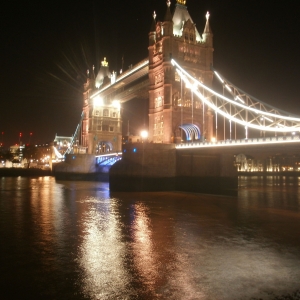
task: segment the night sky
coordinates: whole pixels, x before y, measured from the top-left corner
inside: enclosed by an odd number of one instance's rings
[[[1,9],[2,13],[0,20],[1,77],[0,92],[1,97],[0,120],[1,141],[7,146],[19,142],[19,133],[22,132],[22,143],[29,143],[29,132],[33,133],[31,142],[42,143],[53,141],[55,134],[69,136],[73,134],[79,121],[82,108],[82,85],[86,79],[86,70],[94,64],[97,70],[103,57],[107,57],[111,70],[119,71],[122,66],[122,56],[124,56],[124,69],[147,57],[148,35],[154,9],[158,20],[162,20],[166,10],[166,0],[126,1],[68,1],[7,1]],[[295,1],[240,1],[232,0],[214,1],[187,0],[187,7],[200,33],[204,30],[206,11],[211,13],[210,23],[214,36],[214,67],[229,80],[250,94],[261,100],[284,110],[300,115],[299,98],[300,85],[298,80],[300,67],[299,48],[300,10]],[[171,7],[173,12],[175,0]]]

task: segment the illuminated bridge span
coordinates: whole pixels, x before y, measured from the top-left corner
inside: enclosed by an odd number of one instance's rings
[[[83,113],[78,127],[71,141],[66,153],[77,153],[72,148],[78,147],[78,153],[85,152],[92,155],[104,154],[121,151],[122,147],[124,131],[123,124],[128,124],[127,134],[137,138],[141,132],[148,128],[148,141],[154,144],[175,144],[178,149],[185,142],[187,147],[191,147],[190,143],[201,146],[214,147],[227,145],[227,142],[220,142],[224,130],[224,141],[230,140],[232,145],[255,143],[249,139],[256,136],[266,138],[258,141],[265,144],[274,140],[269,136],[284,137],[276,140],[282,143],[296,140],[296,136],[300,130],[300,117],[293,115],[257,99],[246,93],[233,84],[212,68],[214,47],[209,13],[206,14],[206,21],[202,31],[197,30],[187,9],[186,1],[177,0],[173,12],[171,12],[171,2],[167,1],[166,13],[163,22],[156,20],[156,13],[153,14],[153,21],[148,34],[149,41],[147,57],[119,74],[110,71],[108,62],[105,57],[97,72],[88,72],[87,80],[84,85],[83,102]],[[129,128],[129,124],[140,112],[125,108],[125,103],[132,100],[148,108],[148,122],[144,119],[144,124]],[[213,80],[217,80],[221,83],[223,92],[219,92],[213,88]],[[244,137],[245,141],[236,139],[238,127],[238,138]]]
[[[177,144],[176,149],[199,148],[222,147],[230,146],[228,147],[236,146],[259,145],[276,145],[285,143],[287,144],[300,143],[300,136],[298,135],[294,135],[290,136],[283,136],[275,137],[257,138],[243,139],[231,140],[226,140],[206,142],[198,142]]]
[[[248,139],[248,130],[249,128],[264,132],[285,133],[290,133],[294,134],[300,131],[300,118],[256,99],[243,91],[231,83],[223,77],[215,70],[212,70],[223,86],[223,95],[208,87],[201,82],[194,78],[172,58],[172,63],[180,77],[187,87],[191,89],[192,93],[210,109],[215,112],[216,125],[216,133],[217,131],[217,119],[219,115],[229,120],[230,126],[230,139],[231,141],[232,123],[234,123],[241,125],[245,128],[245,138]],[[285,139],[283,138],[277,141],[284,142],[294,141],[294,139]],[[273,139],[268,139],[260,141],[266,143],[264,142],[270,141],[274,142]],[[220,145],[219,143],[213,145]]]

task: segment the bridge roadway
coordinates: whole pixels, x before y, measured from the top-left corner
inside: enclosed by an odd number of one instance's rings
[[[279,136],[275,137],[255,138],[247,139],[229,140],[225,140],[214,142],[205,142],[187,143],[175,145],[178,152],[189,149],[193,149],[199,153],[204,153],[208,152],[213,153],[222,153],[234,156],[239,154],[243,154],[251,156],[255,159],[265,159],[270,156],[279,155],[296,155],[300,154],[300,135],[293,135],[289,136]]]

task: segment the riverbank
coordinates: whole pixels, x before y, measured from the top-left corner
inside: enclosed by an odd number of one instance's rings
[[[44,170],[36,168],[12,168],[0,168],[0,177],[17,177],[19,176],[24,177],[47,176],[51,176],[53,175],[51,170]]]

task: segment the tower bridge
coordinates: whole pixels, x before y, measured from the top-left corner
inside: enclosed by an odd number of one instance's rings
[[[81,136],[77,138],[90,155],[104,155],[108,152],[117,152],[122,150],[122,104],[133,99],[148,100],[149,145],[142,144],[137,147],[144,153],[149,148],[148,154],[158,160],[168,148],[177,165],[168,176],[182,175],[205,177],[211,166],[213,177],[232,178],[236,176],[233,159],[241,150],[246,155],[257,152],[252,149],[264,149],[274,154],[287,152],[297,154],[300,148],[298,133],[300,129],[300,118],[256,99],[233,84],[213,68],[213,35],[210,25],[210,14],[206,13],[206,21],[202,31],[198,31],[187,8],[185,0],[177,0],[172,14],[170,8],[171,1],[167,1],[166,13],[162,21],[157,21],[155,12],[148,36],[148,57],[120,74],[110,72],[108,63],[104,57],[98,73],[90,73],[84,86],[83,101],[83,114],[81,126]],[[132,162],[132,156],[128,156],[132,149],[137,149],[132,145],[125,145],[122,157]],[[221,84],[221,93],[217,92],[213,87],[213,78]],[[237,139],[237,127],[242,128],[244,135],[242,139]],[[211,154],[216,163],[210,165],[204,159]],[[183,161],[193,162],[189,171],[183,167]],[[256,136],[249,135],[250,130],[256,132]],[[201,166],[200,162],[207,167],[200,172]],[[140,174],[136,169],[132,174]],[[143,163],[148,160],[143,156]],[[219,137],[223,135],[223,141]]]

